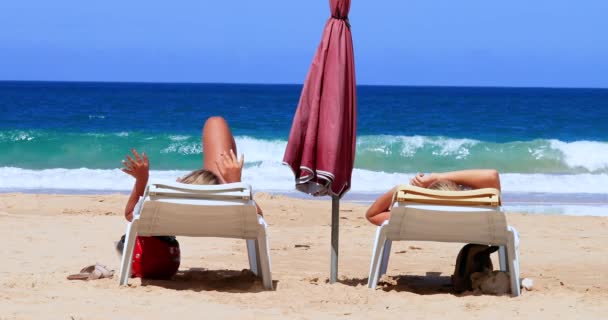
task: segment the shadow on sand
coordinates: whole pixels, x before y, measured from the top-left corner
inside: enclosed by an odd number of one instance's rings
[[[142,280],[142,286],[157,286],[177,290],[190,290],[198,292],[205,291],[215,291],[245,293],[243,292],[254,293],[269,291],[263,288],[261,277],[259,278],[249,270],[245,269],[241,271],[231,270],[210,270],[199,268],[192,268],[188,270],[181,270],[170,280],[158,280],[146,279]],[[276,289],[278,281],[273,281],[273,287]]]
[[[458,295],[453,289],[450,276],[441,276],[441,273],[435,272],[427,272],[425,276],[411,275],[389,276],[383,276],[379,282],[377,288],[386,291],[395,291],[399,292],[404,291],[410,292],[422,295],[443,294],[453,294]],[[360,285],[367,286],[368,278],[344,278],[337,281],[340,283],[351,286],[358,286]]]

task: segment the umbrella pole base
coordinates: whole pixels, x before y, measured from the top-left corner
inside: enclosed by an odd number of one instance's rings
[[[338,269],[339,242],[339,198],[335,196],[332,196],[332,214],[331,237],[331,266],[329,282],[333,284],[337,281]]]

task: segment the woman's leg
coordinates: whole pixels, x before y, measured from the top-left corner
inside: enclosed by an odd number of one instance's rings
[[[223,117],[215,116],[207,119],[204,125],[202,133],[203,161],[203,169],[211,171],[217,175],[220,176],[215,162],[221,159],[220,155],[223,153],[229,154],[231,148],[235,154],[238,154],[236,148],[235,140],[227,123]]]
[[[203,169],[214,172],[219,177],[221,177],[216,164],[221,158],[221,154],[224,153],[229,154],[230,150],[233,150],[234,154],[238,155],[234,138],[228,125],[224,118],[218,116],[214,116],[207,119],[204,125],[202,135],[202,142],[204,159],[203,162]],[[256,202],[257,214],[263,215],[262,210]]]
[[[366,218],[372,223],[379,226],[385,221],[389,219],[391,214],[390,210],[391,208],[393,196],[396,191],[396,186],[384,194],[379,197],[369,208],[366,213]]]

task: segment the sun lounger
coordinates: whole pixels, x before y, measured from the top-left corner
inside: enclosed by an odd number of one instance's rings
[[[507,225],[506,218],[500,207],[500,194],[498,190],[489,188],[465,191],[443,191],[433,190],[411,186],[401,186],[395,194],[390,219],[377,228],[368,281],[368,288],[375,288],[381,276],[386,273],[392,241],[408,240],[413,241],[430,241],[471,243],[500,246],[499,253],[500,271],[509,271],[512,296],[519,296],[520,292],[518,248],[519,244],[519,237],[515,228]]]
[[[126,285],[131,273],[132,257],[136,236],[170,236],[215,237],[246,239],[250,268],[255,274],[262,277],[264,287],[272,290],[272,283],[269,250],[266,232],[267,225],[262,216],[258,215],[250,186],[243,183],[237,183],[218,185],[198,185],[175,183],[149,184],[144,195],[139,201],[134,210],[133,221],[127,224],[126,238],[120,270],[120,285]]]

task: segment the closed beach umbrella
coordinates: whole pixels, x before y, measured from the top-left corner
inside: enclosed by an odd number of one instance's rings
[[[305,81],[293,122],[283,161],[292,168],[296,179],[296,189],[317,196],[332,195],[332,257],[330,281],[335,283],[337,276],[339,199],[350,189],[356,142],[356,93],[353,46],[348,16],[351,0],[330,0],[331,16],[326,24],[322,38]]]

